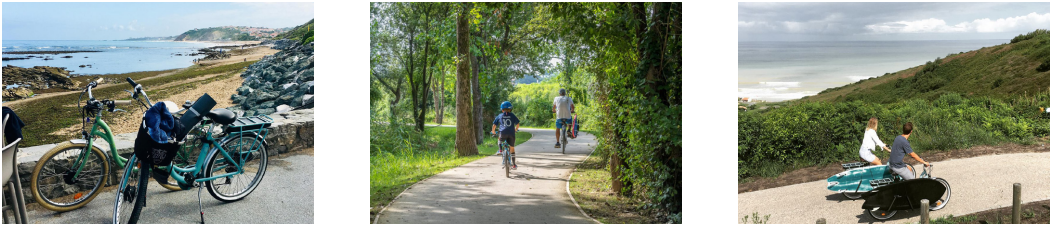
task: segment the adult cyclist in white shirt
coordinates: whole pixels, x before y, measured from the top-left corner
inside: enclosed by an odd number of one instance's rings
[[[876,148],[881,148],[888,152],[892,152],[877,136],[876,130],[878,125],[878,118],[872,117],[869,121],[865,131],[864,136],[861,147],[859,151],[861,158],[873,165],[882,165],[882,161],[871,152],[879,149]]]
[[[553,106],[553,110],[556,114],[556,141],[555,148],[561,148],[560,140],[561,142],[561,129],[565,128],[566,129],[571,129],[567,123],[563,123],[563,121],[569,122],[572,118],[572,114],[575,113],[575,108],[573,104],[572,98],[566,96],[566,89],[560,89],[558,93],[561,95],[554,98]]]

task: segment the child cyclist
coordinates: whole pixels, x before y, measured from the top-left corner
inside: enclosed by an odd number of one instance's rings
[[[499,135],[498,142],[506,141],[509,145],[512,169],[517,169],[517,165],[515,159],[515,132],[518,131],[520,120],[511,112],[512,106],[511,102],[505,101],[500,106],[502,112],[495,117],[493,124],[491,133],[496,135],[497,128],[499,125]]]

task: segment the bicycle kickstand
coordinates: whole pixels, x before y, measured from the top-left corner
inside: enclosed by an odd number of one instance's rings
[[[198,186],[198,197],[200,214],[201,220],[201,224],[205,224],[204,218],[203,207],[201,199],[201,186]]]

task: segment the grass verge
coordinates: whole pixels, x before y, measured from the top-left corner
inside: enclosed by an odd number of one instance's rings
[[[403,191],[413,184],[449,169],[495,154],[497,150],[496,139],[488,135],[478,147],[479,155],[460,157],[455,154],[454,146],[456,127],[426,127],[426,132],[422,137],[421,143],[426,144],[419,150],[385,150],[377,152],[370,157],[370,223],[381,210]],[[526,142],[531,138],[532,134],[525,132],[518,132],[516,136],[516,145]]]
[[[666,223],[657,221],[658,217],[656,212],[651,211],[641,208],[645,203],[640,199],[615,195],[611,190],[610,172],[608,168],[608,152],[600,146],[582,163],[578,165],[569,183],[570,192],[582,209],[591,217],[603,223],[610,224],[643,224]]]
[[[988,210],[980,212],[958,216],[951,215],[933,220],[929,223],[936,224],[1011,224],[1012,210],[1011,206],[1001,208]],[[1049,211],[1049,200],[1025,203],[1021,204],[1020,223],[1025,224],[1047,224],[1051,215],[1051,211]]]

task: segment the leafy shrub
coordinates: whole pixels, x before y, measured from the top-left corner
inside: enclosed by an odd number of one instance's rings
[[[953,92],[940,95],[937,100],[912,99],[888,105],[859,101],[833,103],[819,102],[806,102],[762,112],[748,111],[738,113],[738,140],[739,180],[751,176],[776,176],[788,168],[844,161],[859,160],[857,149],[860,145],[860,138],[870,117],[877,117],[880,121],[877,133],[882,141],[889,143],[901,133],[902,124],[912,122],[916,129],[909,141],[919,154],[928,150],[947,150],[965,148],[976,145],[988,145],[1003,142],[1027,143],[1034,137],[1048,136],[1048,119],[1036,110],[1048,104],[1046,95],[1029,98],[1016,98],[1006,102],[994,98],[982,97],[969,99]]]
[[[1038,29],[1034,31],[1026,34],[1019,35],[1013,38],[1011,41],[1012,44],[1015,43],[1035,38],[1042,34],[1046,36],[1049,34],[1049,30],[1045,29]]]

